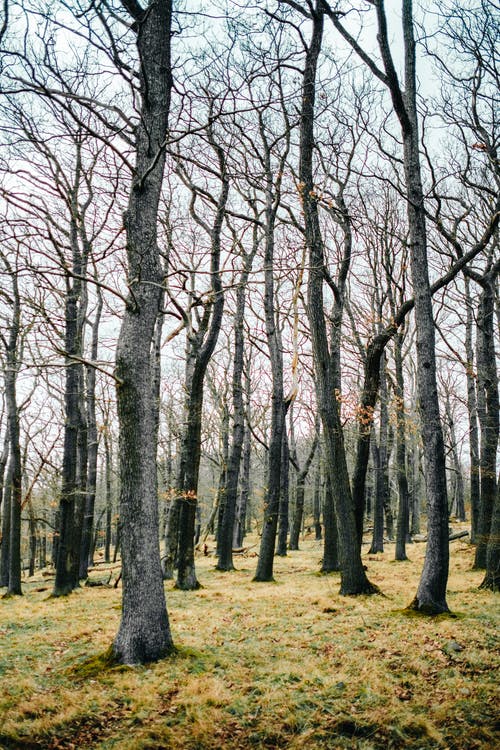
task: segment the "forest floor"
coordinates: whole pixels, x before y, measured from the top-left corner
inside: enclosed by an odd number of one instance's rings
[[[445,748],[459,750],[500,747],[498,686],[500,609],[498,594],[477,590],[484,573],[472,570],[473,549],[464,538],[452,542],[448,602],[456,617],[409,616],[403,611],[414,596],[422,566],[425,544],[408,545],[411,561],[394,563],[394,544],[387,544],[384,554],[363,554],[370,580],[378,585],[385,596],[339,597],[338,575],[318,576],[322,544],[306,538],[301,549],[275,561],[276,583],[252,583],[257,546],[236,558],[237,572],[216,572],[214,556],[199,556],[196,567],[203,589],[188,593],[174,590],[172,581],[165,584],[176,653],[154,665],[130,668],[107,666],[99,657],[110,645],[119,624],[121,591],[112,587],[83,587],[67,598],[49,599],[51,580],[38,575],[24,582],[24,596],[0,601],[0,749],[47,750],[134,750],[170,748],[192,750],[279,748],[283,750],[357,748],[368,750]],[[93,581],[108,581],[111,567],[99,563],[90,575]]]

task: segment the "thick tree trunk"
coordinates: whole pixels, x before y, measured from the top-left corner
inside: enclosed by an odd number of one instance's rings
[[[413,28],[412,0],[403,0],[403,25],[405,60],[405,94],[401,94],[392,62],[387,56],[388,48],[386,22],[382,1],[376,3],[379,16],[379,32],[383,26],[381,37],[381,47],[389,80],[394,107],[400,121],[403,140],[403,153],[407,199],[407,210],[409,230],[411,272],[415,298],[416,346],[417,352],[417,387],[424,453],[427,502],[427,517],[428,539],[424,566],[413,607],[424,612],[433,613],[448,611],[446,592],[449,565],[448,512],[444,443],[440,418],[436,376],[435,343],[434,323],[428,269],[424,197],[421,179],[416,92],[415,48]]]
[[[324,535],[323,555],[320,572],[326,574],[340,571],[339,554],[339,539],[337,522],[335,513],[334,500],[330,476],[327,471],[325,478],[325,487],[323,507]]]
[[[493,509],[491,527],[486,556],[486,573],[480,588],[487,589],[497,592],[500,591],[500,494],[498,485]]]
[[[203,371],[198,378],[193,377],[188,387],[190,391],[188,395],[186,432],[183,441],[179,482],[182,494],[176,501],[178,508],[178,527],[177,572],[176,587],[183,590],[194,590],[200,587],[196,576],[194,554],[194,541],[199,467],[201,452],[201,417],[203,398]]]
[[[152,346],[162,293],[163,275],[157,241],[157,219],[165,159],[165,143],[172,82],[170,60],[171,0],[157,0],[150,3],[147,11],[136,10],[137,42],[140,64],[141,106],[136,132],[136,163],[125,220],[127,245],[129,296],[122,321],[116,353],[117,399],[120,434],[119,444],[120,464],[120,539],[122,554],[122,619],[113,646],[116,661],[128,664],[145,663],[160,658],[173,648],[166,606],[160,563],[157,481],[157,411],[159,406],[155,394],[155,367],[152,358]]]
[[[65,375],[65,417],[61,493],[59,503],[56,572],[53,596],[66,595],[72,591],[76,584],[74,573],[74,524],[76,485],[77,444],[79,419],[78,408],[79,366],[70,356],[77,354],[77,300],[71,292],[66,299],[65,322],[65,347],[67,353]]]
[[[282,438],[285,427],[285,410],[283,398],[282,382],[276,380],[273,386],[271,421],[271,431],[268,455],[267,488],[265,500],[263,525],[258,563],[254,579],[258,582],[267,582],[273,580],[273,565],[278,521],[281,483],[281,472]]]

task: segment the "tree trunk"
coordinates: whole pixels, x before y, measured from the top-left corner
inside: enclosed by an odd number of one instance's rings
[[[322,538],[321,515],[321,494],[320,490],[321,476],[320,462],[318,461],[314,477],[313,502],[313,514],[315,534],[315,540],[319,542]]]
[[[4,488],[2,516],[2,538],[0,564],[0,587],[8,587],[9,583],[10,536],[11,508],[12,487],[11,474],[11,463],[9,460],[5,477]]]
[[[240,488],[237,511],[237,521],[235,528],[234,546],[239,549],[243,544],[246,531],[248,509],[250,490],[251,448],[251,432],[248,423],[245,427],[243,449]],[[247,381],[247,412],[250,407],[248,402],[249,394],[250,379],[248,376]]]
[[[227,498],[226,497],[228,478],[229,452],[229,413],[227,403],[224,403],[222,407],[221,432],[221,437],[222,447],[220,459],[220,468],[218,490],[218,505],[216,535],[216,553],[218,557],[221,551],[222,537]]]
[[[188,361],[186,383],[188,389],[186,407],[186,422],[178,489],[180,498],[178,524],[178,560],[176,586],[183,590],[193,590],[199,587],[195,570],[194,545],[199,468],[201,448],[201,424],[205,374],[217,342],[221,326],[224,306],[224,299],[220,271],[221,237],[229,190],[229,182],[224,151],[214,140],[211,123],[207,127],[207,138],[217,157],[219,175],[221,183],[214,219],[210,231],[211,253],[210,268],[211,293],[204,307],[197,333],[191,331],[188,343]],[[204,229],[208,232],[208,226],[193,214]],[[194,198],[196,194],[196,188],[189,182]]]
[[[242,381],[244,366],[244,325],[246,288],[255,252],[244,255],[244,267],[241,273],[236,294],[236,308],[234,320],[234,345],[232,391],[233,413],[233,424],[231,450],[228,463],[225,497],[225,510],[222,527],[218,536],[220,546],[217,569],[227,571],[234,569],[232,555],[233,541],[236,535],[237,547],[242,545],[238,544],[240,534],[235,532],[236,513],[241,460],[245,435],[245,419]],[[241,505],[240,507],[238,529],[241,530]]]
[[[395,560],[400,561],[407,560],[406,549],[406,544],[409,534],[409,496],[406,466],[406,421],[404,395],[403,351],[403,334],[396,334],[394,351],[396,383],[395,391],[396,405],[396,464],[398,491],[398,505],[397,528],[395,552]]]
[[[140,117],[136,129],[136,162],[125,220],[127,247],[129,295],[123,317],[116,354],[117,402],[120,431],[119,445],[120,465],[120,539],[122,554],[122,619],[113,646],[116,661],[127,664],[146,663],[160,658],[173,648],[160,567],[157,479],[157,411],[159,406],[155,394],[155,367],[152,357],[152,347],[162,293],[163,276],[157,239],[157,220],[165,160],[165,144],[172,83],[170,58],[171,0],[155,0],[145,12],[135,6],[141,89]]]
[[[19,367],[18,358],[18,348],[20,329],[20,300],[17,277],[14,270],[9,268],[12,284],[13,309],[9,329],[9,337],[5,344],[5,367],[4,371],[5,397],[8,419],[9,441],[9,468],[8,475],[10,486],[10,523],[8,589],[7,595],[22,595],[21,578],[21,518],[22,496],[22,468],[20,442],[20,433],[19,412],[17,402],[17,375]]]
[[[377,2],[382,53],[390,83],[391,96],[402,129],[404,167],[407,192],[407,210],[410,240],[410,256],[412,280],[415,296],[415,313],[417,360],[417,387],[424,453],[427,500],[427,517],[428,539],[424,566],[416,596],[411,606],[423,612],[436,613],[448,611],[446,592],[449,566],[448,513],[444,443],[440,418],[436,376],[435,339],[431,292],[429,282],[424,197],[421,179],[416,92],[415,47],[412,8],[412,0],[403,0],[403,24],[405,63],[405,93],[401,94],[391,59],[389,63],[386,20],[381,1]]]
[[[276,554],[283,557],[287,555],[287,544],[289,524],[289,469],[290,457],[287,432],[285,423],[282,439],[281,476],[280,498],[279,505],[279,513],[278,534]]]
[[[373,527],[372,540],[369,553],[372,554],[384,551],[383,541],[384,537],[384,485],[383,476],[384,470],[381,455],[382,451],[373,439],[371,443],[372,461],[375,474],[375,487],[373,507]]]
[[[286,428],[285,423],[287,406],[284,401],[282,344],[275,306],[274,256],[276,215],[280,200],[280,189],[285,156],[281,155],[281,170],[277,174],[275,183],[273,183],[270,148],[266,136],[263,123],[261,122],[261,138],[264,155],[266,187],[265,212],[264,294],[264,306],[266,335],[270,358],[272,381],[271,422],[268,456],[267,486],[264,507],[263,525],[259,555],[254,581],[263,582],[273,581],[273,567],[282,483],[281,473],[282,469],[283,435]]]
[[[96,382],[96,370],[90,365],[86,370],[86,382],[87,386],[86,409],[88,455],[87,460],[87,477],[85,503],[83,522],[79,577],[81,579],[86,579],[88,572],[88,566],[93,565],[92,552],[92,546],[94,515],[97,481],[98,439],[95,390]],[[102,295],[98,292],[98,303],[92,327],[91,360],[96,362],[98,354],[98,339],[100,319],[103,305]]]
[[[452,473],[453,478],[452,485],[452,498],[450,506],[450,512],[453,512],[458,519],[462,521],[466,521],[465,512],[464,485],[457,447],[457,442],[449,395],[447,391],[445,402],[445,409],[450,439],[450,451],[452,463]]]
[[[490,534],[494,506],[497,492],[496,473],[496,461],[499,431],[499,406],[498,381],[496,367],[494,318],[495,282],[497,272],[493,269],[484,275],[480,281],[482,288],[477,319],[477,409],[479,420],[481,437],[480,458],[480,507],[474,568],[486,569],[487,548]]]
[[[323,555],[321,567],[321,573],[327,574],[333,572],[338,572],[340,569],[339,556],[339,541],[338,526],[335,513],[334,496],[332,491],[330,474],[326,471],[325,480],[325,488],[323,508],[324,532],[324,540]]]
[[[380,415],[379,438],[378,446],[373,443],[372,448],[372,455],[375,472],[374,526],[372,542],[369,553],[384,552],[384,510],[388,502],[388,429],[387,382],[385,371],[386,361],[385,354],[383,354],[380,363]]]
[[[300,161],[299,168],[300,188],[304,217],[305,239],[309,254],[309,271],[307,295],[308,315],[311,331],[318,407],[322,422],[325,448],[325,460],[333,493],[339,540],[339,550],[341,573],[341,594],[373,593],[376,589],[367,579],[361,560],[354,510],[349,482],[343,437],[337,400],[333,396],[335,392],[335,372],[329,350],[323,302],[324,254],[313,175],[315,82],[317,65],[323,35],[324,8],[322,3],[317,3],[312,19],[313,27],[312,38],[307,50],[303,81],[302,107],[300,117]]]
[[[488,589],[495,592],[500,591],[500,494],[498,486],[492,516],[491,530],[487,547],[486,562],[486,574],[479,588]]]
[[[295,507],[290,536],[290,541],[289,546],[290,550],[299,550],[299,540],[300,532],[302,527],[304,511],[305,484],[318,444],[318,438],[319,424],[315,424],[315,433],[310,451],[307,457],[303,468],[298,471],[296,478],[295,501]]]
[[[469,279],[466,274],[464,278],[465,288],[466,320],[465,339],[466,361],[467,395],[467,403],[469,426],[469,450],[470,472],[470,502],[471,524],[471,543],[476,543],[479,520],[480,496],[479,465],[479,443],[477,417],[476,379],[474,371],[474,352],[472,340],[473,318]]]

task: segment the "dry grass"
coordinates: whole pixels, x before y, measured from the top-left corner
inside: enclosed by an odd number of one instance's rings
[[[113,639],[119,622],[120,590],[87,587],[64,599],[48,599],[48,591],[36,592],[40,579],[25,584],[25,597],[0,601],[0,748],[135,750],[150,748],[184,748],[188,750],[254,748],[328,748],[386,749],[391,748],[495,748],[499,745],[496,682],[498,663],[498,597],[477,589],[483,574],[472,570],[473,550],[464,540],[453,541],[448,601],[457,619],[410,617],[401,612],[414,596],[422,564],[425,544],[414,544],[408,549],[413,562],[393,563],[393,544],[380,555],[365,555],[371,581],[379,585],[386,596],[343,598],[338,595],[338,576],[317,576],[321,545],[306,539],[301,550],[276,561],[276,584],[251,583],[256,561],[251,557],[237,560],[240,570],[230,574],[214,571],[214,558],[199,557],[198,574],[205,588],[188,593],[173,590],[171,583],[166,584],[171,625],[179,652],[160,663],[140,668],[111,668],[101,656]],[[453,651],[452,640],[464,648]]]

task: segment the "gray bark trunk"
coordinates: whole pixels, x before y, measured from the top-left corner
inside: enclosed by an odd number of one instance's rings
[[[151,355],[162,292],[163,275],[157,241],[157,222],[165,159],[165,145],[172,84],[170,54],[172,0],[155,0],[144,12],[137,10],[137,45],[140,63],[140,117],[136,131],[136,162],[127,210],[124,219],[127,241],[128,279],[130,291],[123,317],[116,353],[117,400],[120,433],[119,444],[120,466],[120,541],[122,553],[122,619],[112,647],[116,661],[127,664],[145,663],[159,659],[173,648],[160,566],[157,479],[157,401],[155,397],[155,370]]]
[[[335,390],[335,371],[329,350],[323,302],[324,253],[313,178],[315,82],[318,59],[321,47],[324,19],[324,9],[322,3],[317,3],[312,14],[313,27],[312,38],[307,50],[303,81],[302,107],[300,117],[300,158],[299,173],[304,219],[306,244],[309,252],[309,271],[307,295],[308,314],[311,331],[314,360],[316,392],[319,412],[322,420],[325,450],[325,460],[333,494],[338,533],[341,576],[341,594],[374,593],[375,587],[368,581],[362,564],[357,536],[356,524],[347,468],[342,429],[336,399],[331,397]]]

